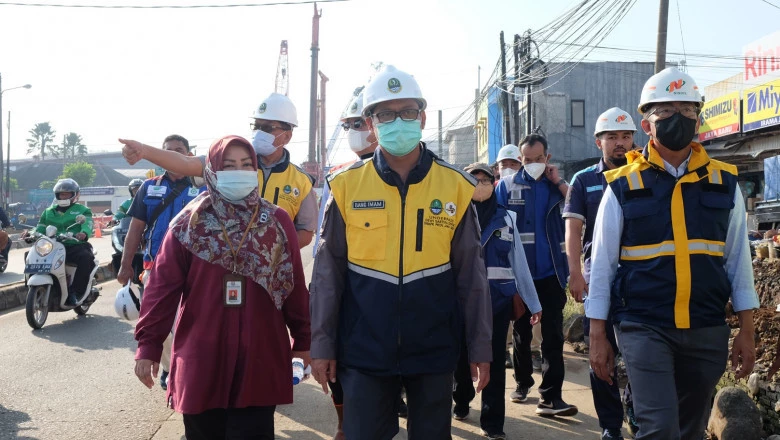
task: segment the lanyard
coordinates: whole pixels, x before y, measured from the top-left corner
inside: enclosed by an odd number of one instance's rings
[[[232,243],[223,224],[219,224],[222,228],[224,237],[228,245],[233,256],[233,273],[236,273],[236,262],[238,258],[237,254],[232,245]],[[255,209],[251,219],[248,226],[241,239],[238,246],[240,250],[241,246],[242,247],[244,242],[247,237],[249,231],[254,223],[258,213],[260,204],[258,204]]]

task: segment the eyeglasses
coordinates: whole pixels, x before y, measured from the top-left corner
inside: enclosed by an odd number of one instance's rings
[[[493,184],[493,180],[489,178],[482,178],[480,179],[476,179],[479,185],[480,184],[487,185],[491,185]]]
[[[343,122],[341,125],[346,132],[351,129],[357,131],[363,131],[368,129],[366,123],[362,119],[358,119],[351,122],[347,121]]]
[[[255,122],[250,122],[250,130],[259,130],[271,134],[275,130],[280,130],[285,131],[289,130],[289,129],[279,125],[269,124],[259,124]]]
[[[697,106],[693,105],[683,105],[678,108],[670,105],[665,105],[663,106],[658,106],[652,109],[649,113],[649,115],[656,115],[658,118],[660,120],[668,118],[679,112],[684,116],[691,119],[697,119],[699,111]]]
[[[422,111],[419,109],[407,109],[396,112],[397,111],[381,111],[372,115],[372,116],[376,118],[379,123],[386,123],[391,122],[395,120],[399,117],[404,121],[412,121],[418,119]]]

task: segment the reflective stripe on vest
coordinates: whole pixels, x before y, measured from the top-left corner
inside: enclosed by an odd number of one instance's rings
[[[665,241],[659,244],[636,246],[625,246],[621,247],[620,260],[646,260],[663,256],[670,256],[675,254],[675,241]],[[695,239],[688,241],[687,247],[689,254],[700,254],[724,257],[725,243],[723,242]]]
[[[514,279],[514,273],[512,269],[507,267],[487,267],[487,279],[491,280]]]

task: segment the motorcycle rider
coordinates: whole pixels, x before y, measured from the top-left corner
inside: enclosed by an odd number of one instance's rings
[[[120,207],[118,208],[118,212],[114,214],[113,218],[112,223],[117,224],[122,218],[126,217],[134,198],[136,193],[143,183],[142,179],[137,178],[131,180],[128,185],[128,189],[130,193],[130,198],[124,201]]]
[[[11,248],[12,243],[7,232],[1,229],[0,230],[0,255],[4,258],[7,263],[8,259],[8,254]],[[0,206],[0,227],[5,228],[10,227],[11,223],[5,211]]]
[[[76,264],[77,268],[68,292],[67,305],[75,305],[79,296],[84,293],[88,284],[90,275],[95,266],[92,245],[86,241],[92,234],[93,226],[92,213],[90,209],[81,204],[77,203],[80,191],[78,183],[74,179],[67,178],[58,180],[53,189],[55,198],[51,206],[43,211],[35,231],[44,235],[48,225],[57,227],[57,233],[73,232],[73,239],[63,241],[66,251],[66,263]],[[76,217],[80,215],[86,216],[86,221],[82,224],[76,223]],[[22,237],[26,237],[30,234],[26,230]]]

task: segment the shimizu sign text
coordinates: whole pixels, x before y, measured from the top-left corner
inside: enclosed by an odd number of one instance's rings
[[[699,141],[705,141],[724,136],[740,132],[740,92],[733,92],[705,103],[700,114],[700,118]]]

